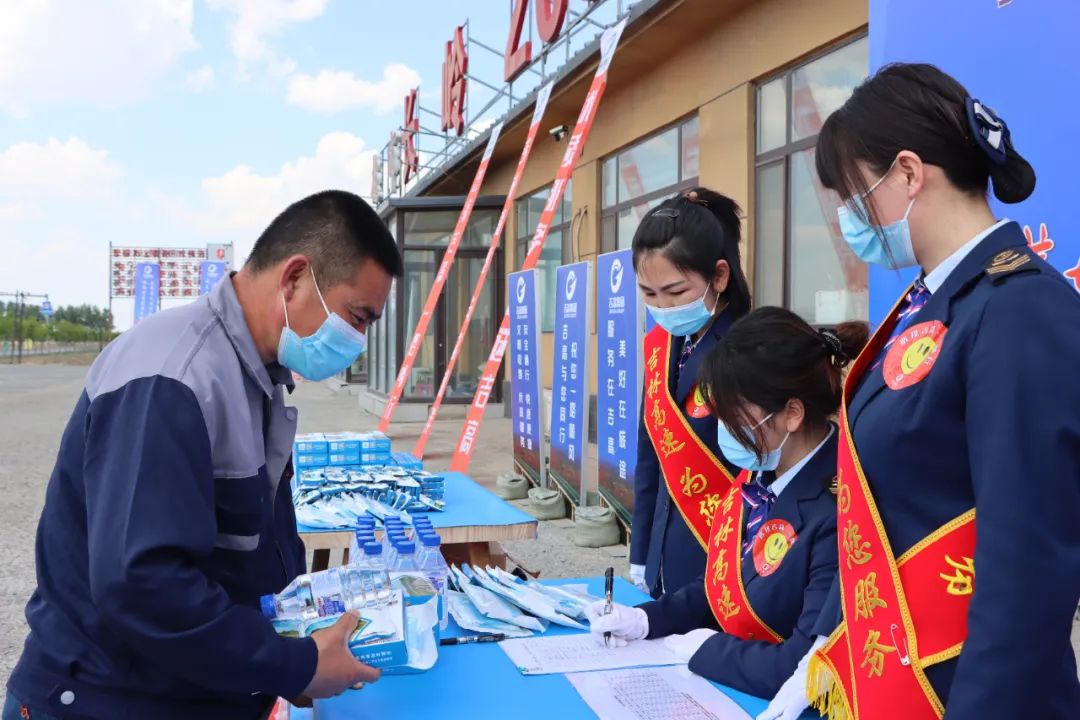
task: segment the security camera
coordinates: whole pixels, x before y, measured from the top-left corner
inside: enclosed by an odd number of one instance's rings
[[[559,142],[563,140],[567,136],[569,129],[567,125],[563,124],[550,128],[549,133],[554,140],[554,141]]]

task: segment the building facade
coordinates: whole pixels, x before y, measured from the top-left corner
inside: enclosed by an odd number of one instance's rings
[[[743,260],[756,304],[783,305],[819,326],[868,316],[867,272],[846,247],[836,222],[837,197],[819,187],[814,170],[814,143],[822,122],[868,73],[867,0],[643,0],[634,6],[608,76],[608,87],[545,246],[541,262],[542,378],[549,389],[551,377],[554,268],[563,263],[595,259],[599,253],[629,247],[638,221],[649,208],[698,184],[732,196],[744,210]],[[392,386],[394,377],[483,151],[487,136],[481,136],[466,150],[413,186],[404,198],[385,200],[379,208],[404,249],[407,271],[391,297],[385,319],[373,329],[367,381],[369,406],[376,411]],[[498,272],[492,272],[450,385],[446,403],[468,403],[503,314],[505,274],[520,267],[567,142],[547,130],[563,125],[572,130],[599,59],[598,49],[575,56],[560,72],[502,238]],[[422,418],[450,353],[528,130],[533,101],[528,98],[507,114],[477,203],[434,322],[422,347],[397,413]],[[592,418],[595,414],[595,377],[591,379]]]

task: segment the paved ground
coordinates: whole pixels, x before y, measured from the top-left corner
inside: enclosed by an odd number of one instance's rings
[[[0,612],[0,683],[5,680],[18,656],[25,633],[23,607],[34,586],[33,542],[45,489],[63,427],[80,392],[86,368],[68,365],[0,365],[0,460],[0,529]],[[572,545],[572,523],[564,520],[540,523],[539,540],[506,543],[507,551],[529,569],[539,571],[543,577],[568,577],[600,574],[610,564],[622,575],[627,571],[626,547],[587,550]],[[301,410],[300,431],[374,428],[378,420],[357,410],[356,398],[344,390],[321,384],[301,384],[292,400]],[[510,469],[508,454],[510,427],[508,420],[492,419],[485,422],[471,474],[484,484],[492,484],[499,473]],[[461,425],[460,421],[438,422],[428,447],[427,466],[436,469],[446,468]],[[396,448],[410,450],[423,425],[401,424],[392,432]],[[1080,652],[1080,625],[1074,625],[1073,644]]]

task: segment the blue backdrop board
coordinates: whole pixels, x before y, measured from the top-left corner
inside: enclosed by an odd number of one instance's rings
[[[200,295],[208,294],[213,288],[226,274],[226,263],[222,261],[204,261],[200,263]]]
[[[387,676],[359,691],[350,691],[339,697],[317,703],[315,716],[320,720],[343,720],[361,717],[421,718],[425,717],[486,719],[491,718],[513,718],[517,720],[572,720],[596,717],[563,675],[523,676],[495,643],[440,647],[439,659],[433,669],[424,674]],[[634,605],[649,601],[647,596],[619,577],[615,583],[614,600],[619,603]],[[768,702],[722,686],[717,686],[753,717],[765,709]],[[553,584],[587,583],[591,594],[602,597],[603,581],[600,577],[586,580],[555,580]],[[447,636],[472,635],[459,629],[452,618]],[[552,625],[547,634],[564,634],[580,632]],[[311,718],[309,714],[297,712],[292,718]]]
[[[513,426],[513,450],[516,464],[542,486],[546,485],[545,453],[543,447],[543,401],[540,371],[539,340],[539,308],[535,268],[509,274],[508,283],[510,290],[510,343],[511,415]]]
[[[159,310],[160,296],[160,265],[156,263],[136,263],[135,268],[134,309],[134,324],[151,315]]]
[[[587,375],[589,370],[590,306],[592,295],[590,288],[591,263],[587,261],[559,267],[556,272],[555,313],[555,336],[553,366],[551,437],[551,474],[575,501],[582,500],[580,491],[584,477],[583,468],[588,412]]]
[[[425,513],[436,529],[452,527],[495,526],[535,523],[535,518],[503,500],[465,475],[457,472],[440,473],[445,479],[445,491],[446,511]],[[346,528],[334,529],[313,528],[300,524],[297,529],[301,533],[315,533],[340,532]]]
[[[1076,120],[1080,102],[1080,64],[1076,64],[1074,45],[1080,22],[1080,2],[1032,2],[1028,0],[966,0],[957,3],[938,0],[870,0],[870,62],[872,71],[889,62],[930,62],[957,78],[974,97],[993,109],[1008,123],[1016,149],[1034,166],[1038,186],[1030,199],[1013,207],[992,202],[996,215],[1018,221],[1028,234],[1032,247],[1080,288],[1080,221],[1070,196],[1075,184]],[[899,273],[872,266],[870,270],[870,322],[879,324],[917,271]],[[962,36],[948,29],[962,29]]]
[[[597,260],[597,409],[598,475],[600,493],[628,523],[632,514],[634,493],[633,482],[637,453],[637,423],[640,411],[639,405],[641,380],[643,375],[641,345],[642,310],[632,260],[632,251],[628,249],[600,255]]]

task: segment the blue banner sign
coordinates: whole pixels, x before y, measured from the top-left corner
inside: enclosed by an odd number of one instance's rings
[[[1074,210],[1075,165],[1064,150],[1076,135],[1076,88],[1080,88],[1080,64],[1075,63],[1075,35],[1080,23],[1080,3],[985,0],[978,2],[942,2],[938,0],[870,0],[870,63],[872,71],[890,62],[930,62],[958,79],[975,99],[992,108],[1008,124],[1015,147],[1034,166],[1038,185],[1032,197],[1019,205],[1004,205],[991,198],[995,215],[1017,221],[1026,234],[1029,246],[1065,276],[1080,291],[1080,218]],[[870,267],[870,321],[879,324],[917,271],[898,273],[874,266]],[[963,43],[951,28],[963,28]],[[992,57],[999,50],[1007,50],[1006,57]]]
[[[551,447],[551,469],[554,477],[574,500],[584,504],[586,497],[582,491],[584,480],[584,457],[588,410],[587,379],[589,351],[588,345],[591,291],[590,287],[591,263],[587,261],[558,267],[556,273],[554,348],[552,394]]]
[[[537,271],[533,269],[508,274],[510,330],[510,372],[514,454],[516,464],[542,486],[546,486],[546,471],[543,447],[543,400],[540,371],[539,334],[539,307],[536,275]]]
[[[40,313],[48,320],[53,314],[53,308],[50,301],[47,299],[41,303],[40,308]]]
[[[597,435],[599,464],[598,471],[599,489],[606,501],[629,522],[633,510],[640,389],[641,381],[642,311],[632,259],[632,251],[628,249],[600,255],[597,260]]]
[[[200,287],[199,294],[202,295],[208,294],[213,287],[226,275],[226,263],[222,261],[203,261],[200,265]]]
[[[158,311],[160,300],[160,266],[156,263],[137,263],[135,267],[134,308],[134,324]]]

